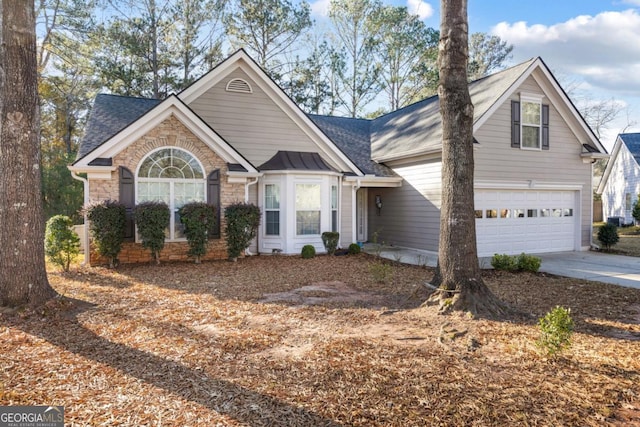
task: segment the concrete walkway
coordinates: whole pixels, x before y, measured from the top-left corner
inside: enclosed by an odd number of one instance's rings
[[[561,276],[570,277],[613,284],[640,289],[640,258],[609,254],[598,252],[583,251],[579,252],[566,252],[535,254],[542,259],[540,271]],[[365,244],[364,251],[371,254],[379,253],[382,257],[403,263],[435,267],[437,262],[437,254],[433,252],[386,246],[379,247],[373,244]],[[481,268],[491,268],[490,258],[484,257],[479,260]]]

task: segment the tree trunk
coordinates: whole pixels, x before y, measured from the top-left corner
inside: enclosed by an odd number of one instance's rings
[[[473,107],[468,88],[467,76],[468,44],[467,0],[441,0],[441,31],[438,60],[440,79],[438,90],[442,123],[442,198],[439,247],[438,271],[435,278],[441,288],[429,300],[439,303],[442,311],[468,311],[475,315],[501,315],[506,307],[491,293],[482,280],[477,255],[473,188],[474,184],[473,133]]]
[[[40,122],[37,86],[37,65],[34,12],[34,2],[20,0],[2,0],[1,5],[0,59],[0,306],[40,305],[57,293],[49,285],[46,273],[44,255],[44,227],[41,191],[39,132]]]

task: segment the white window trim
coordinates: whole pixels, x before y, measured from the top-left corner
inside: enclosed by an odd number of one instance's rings
[[[169,228],[170,236],[165,238],[165,242],[183,242],[187,241],[186,237],[182,238],[172,238],[175,231],[175,208],[174,201],[175,197],[174,188],[174,184],[177,180],[181,183],[202,183],[204,189],[203,193],[205,203],[207,200],[207,173],[201,161],[191,152],[181,147],[173,146],[163,146],[148,152],[138,163],[134,177],[135,185],[135,201],[136,205],[140,203],[139,196],[139,189],[138,184],[141,182],[169,182],[169,195],[170,223]],[[175,149],[185,152],[194,158],[201,170],[203,175],[203,179],[189,179],[167,178],[142,178],[138,176],[141,167],[145,160],[157,152],[166,149]],[[140,242],[136,226],[135,239],[136,244]]]
[[[263,203],[265,215],[264,224],[264,236],[268,238],[274,238],[282,236],[282,185],[278,182],[264,182],[263,187]],[[267,208],[266,198],[267,194],[266,189],[268,185],[272,185],[278,188],[280,198],[279,202],[279,206],[277,209],[273,208]],[[278,234],[268,234],[267,229],[267,225],[266,212],[279,212],[278,219]]]
[[[542,106],[543,96],[535,94],[521,93],[520,96],[520,149],[530,151],[542,151]],[[540,120],[538,124],[524,123],[524,115],[523,111],[524,103],[533,103],[539,105],[540,115]],[[523,126],[532,127],[537,127],[539,131],[538,134],[538,147],[526,147],[523,145],[524,141],[523,134]]]

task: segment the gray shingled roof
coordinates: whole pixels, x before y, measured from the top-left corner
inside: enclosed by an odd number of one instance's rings
[[[375,119],[371,125],[372,159],[381,159],[421,153],[440,149],[442,137],[441,119],[439,111],[439,99],[436,95]],[[469,89],[474,107],[474,122],[480,119],[495,102],[507,91],[532,63],[536,59],[532,59],[526,62],[470,83]]]
[[[329,116],[309,115],[309,117],[340,149],[364,173],[384,177],[391,177],[396,175],[391,169],[372,160],[371,155],[370,128],[371,120],[363,119]]]
[[[77,158],[82,158],[95,149],[146,113],[161,102],[160,100],[152,99],[130,97],[106,94],[99,94],[95,99],[87,124],[84,137],[81,141]]]
[[[640,165],[640,133],[627,133],[625,134],[620,134],[619,136],[622,140],[638,164]]]

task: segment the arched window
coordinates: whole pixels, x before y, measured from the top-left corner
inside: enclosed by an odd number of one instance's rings
[[[143,159],[138,168],[137,176],[137,203],[148,201],[163,201],[168,205],[172,213],[170,225],[167,235],[167,240],[175,240],[184,239],[184,228],[180,221],[178,209],[187,203],[197,201],[205,201],[206,187],[206,181],[202,165],[193,155],[181,149],[173,147],[166,147],[152,152]]]

